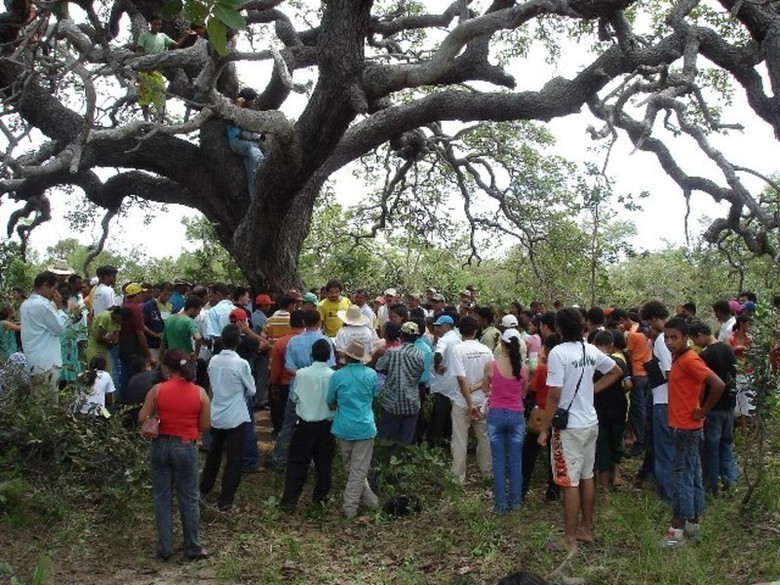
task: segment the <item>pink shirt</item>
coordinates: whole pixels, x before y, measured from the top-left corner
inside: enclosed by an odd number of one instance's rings
[[[528,369],[526,365],[522,365],[520,378],[505,378],[501,373],[495,360],[492,364],[491,392],[489,401],[491,410],[500,409],[521,412],[524,410],[522,397],[522,390],[528,374]]]

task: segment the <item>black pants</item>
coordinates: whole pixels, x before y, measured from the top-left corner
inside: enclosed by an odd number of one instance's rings
[[[287,456],[284,493],[280,504],[282,508],[294,508],[297,504],[305,484],[309,465],[313,459],[316,476],[316,481],[311,500],[316,504],[321,503],[330,491],[331,485],[331,472],[332,462],[335,450],[335,440],[330,431],[332,422],[328,420],[309,422],[298,419],[294,429]]]
[[[524,498],[530,488],[530,484],[537,459],[539,458],[539,452],[542,451],[542,461],[546,471],[547,481],[547,489],[548,499],[553,499],[553,496],[557,497],[559,490],[558,486],[554,482],[551,465],[549,441],[547,447],[543,448],[537,444],[538,435],[533,433],[528,432],[525,437],[523,446],[522,463],[522,493]]]
[[[433,406],[428,423],[428,433],[427,437],[429,446],[434,447],[445,447],[451,438],[452,430],[452,421],[451,416],[452,402],[450,398],[439,393],[432,393],[433,401]]]
[[[282,427],[284,420],[286,405],[289,394],[289,385],[274,385],[270,388],[269,395],[270,416],[274,433],[278,434]]]
[[[217,503],[218,507],[230,507],[233,503],[234,497],[240,482],[243,463],[243,452],[247,423],[243,423],[237,427],[230,429],[211,428],[212,440],[201,479],[200,490],[203,495],[208,494],[214,485],[221,463],[223,448],[226,452],[226,464],[222,478],[222,489]]]

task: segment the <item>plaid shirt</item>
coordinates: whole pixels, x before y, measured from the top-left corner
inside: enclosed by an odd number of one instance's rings
[[[424,369],[424,357],[421,351],[409,343],[405,343],[400,346],[389,350],[379,359],[376,365],[376,371],[386,373],[386,379],[381,392],[381,405],[384,410],[394,415],[416,415],[420,408],[420,402],[418,384]]]

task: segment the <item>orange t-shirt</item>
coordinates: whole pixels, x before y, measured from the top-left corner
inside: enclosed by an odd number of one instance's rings
[[[541,409],[545,409],[548,390],[546,382],[548,368],[546,363],[539,362],[530,383],[530,390],[535,393],[535,405]]]
[[[712,372],[695,352],[688,350],[673,360],[668,380],[668,421],[669,427],[686,430],[703,429],[704,421],[695,421],[692,416],[695,409],[700,408],[700,398],[703,390],[704,382]]]
[[[646,376],[644,364],[652,359],[652,354],[647,337],[643,333],[637,332],[629,332],[626,338],[627,348],[630,352],[630,356],[633,376]]]

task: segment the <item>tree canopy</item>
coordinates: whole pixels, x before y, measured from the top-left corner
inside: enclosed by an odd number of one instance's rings
[[[586,110],[602,123],[589,129],[592,137],[608,145],[624,134],[637,149],[652,153],[686,198],[697,191],[729,205],[728,215],[714,219],[704,235],[712,243],[736,233],[752,254],[778,258],[778,189],[766,176],[770,189],[753,194],[742,181],[752,171],[731,163],[710,141],[713,133],[738,131],[741,125],[720,119],[721,100],[740,100],[780,137],[778,14],[775,2],[674,0],[645,3],[628,0],[456,0],[447,5],[407,0],[328,0],[321,3],[289,0],[211,1],[117,0],[108,6],[83,0],[75,4],[86,14],[83,23],[69,18],[67,2],[41,2],[37,11],[17,0],[1,21],[0,85],[3,105],[0,128],[8,142],[2,156],[0,194],[25,204],[12,217],[7,230],[23,238],[51,216],[47,195],[52,189],[82,190],[89,201],[106,210],[104,226],[127,198],[185,205],[201,210],[253,286],[275,291],[297,284],[299,258],[316,203],[331,175],[357,160],[374,170],[364,175],[380,182],[365,206],[367,232],[432,212],[421,195],[453,190],[461,195],[463,215],[472,226],[515,236],[528,248],[551,234],[542,220],[565,203],[552,198],[567,192],[577,194],[579,208],[593,215],[593,197],[606,181],[569,172],[566,161],[551,161],[541,152],[548,137],[539,123]],[[138,74],[160,70],[169,81],[169,100],[185,103],[193,115],[158,123],[141,120],[136,110]],[[132,51],[146,21],[162,10],[166,29],[174,39],[189,28],[185,19],[207,21],[210,42],[200,38],[189,47],[150,56]],[[241,161],[228,147],[225,124],[268,135],[269,147],[250,195]],[[578,47],[577,58],[590,60],[571,77],[519,78],[532,50],[540,44],[552,60],[572,58],[567,49]],[[269,79],[250,78],[260,91],[252,111],[234,104],[240,86],[236,63],[273,62]],[[666,143],[670,134],[690,138],[714,166],[706,174],[676,158]],[[224,29],[244,24],[252,51],[225,47]],[[126,13],[131,21],[129,40],[117,36]]]

